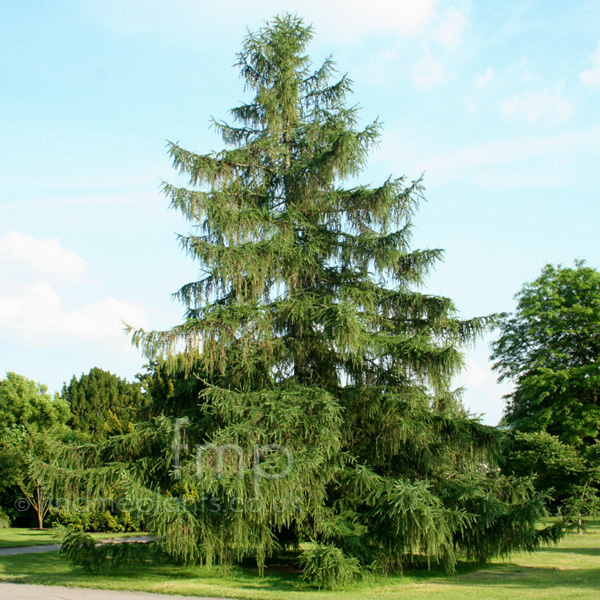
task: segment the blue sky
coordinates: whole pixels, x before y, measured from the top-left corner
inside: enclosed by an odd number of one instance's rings
[[[332,54],[341,73],[350,73],[364,124],[378,117],[384,124],[382,139],[360,181],[377,183],[390,174],[417,177],[424,172],[427,200],[416,219],[414,247],[444,247],[445,259],[432,274],[425,291],[452,297],[465,317],[514,309],[513,295],[548,262],[569,264],[578,257],[600,267],[597,232],[600,221],[600,2],[570,1],[331,0],[327,2],[156,0],[32,0],[0,3],[0,114],[3,143],[0,149],[0,372],[16,371],[58,390],[64,381],[97,365],[131,379],[145,362],[123,334],[121,320],[158,330],[179,323],[183,311],[169,296],[196,275],[196,267],[179,251],[174,234],[189,230],[181,217],[167,210],[167,202],[159,193],[160,181],[174,177],[165,153],[165,140],[177,141],[200,153],[223,147],[208,123],[211,116],[222,118],[244,98],[241,81],[233,64],[244,34],[281,10],[298,13],[314,25],[315,35],[310,52],[315,63]],[[491,424],[499,420],[507,387],[498,385],[487,361],[489,337],[468,351],[466,372],[455,383],[466,387],[465,404]]]

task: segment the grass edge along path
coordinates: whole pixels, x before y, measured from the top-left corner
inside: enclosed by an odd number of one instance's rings
[[[484,597],[488,600],[511,600],[515,598],[529,600],[596,600],[600,592],[600,521],[593,521],[584,534],[570,534],[556,547],[547,548],[531,554],[517,554],[509,561],[496,561],[479,568],[459,563],[458,574],[448,578],[440,570],[406,572],[404,576],[378,577],[372,576],[341,591],[329,592],[298,586],[298,573],[270,569],[263,579],[253,570],[235,566],[227,568],[185,567],[166,565],[119,571],[101,575],[87,574],[80,568],[71,566],[56,553],[0,557],[0,581],[63,586],[244,599],[249,600],[358,600],[371,599],[394,600],[429,600],[433,598],[447,600],[473,600]]]

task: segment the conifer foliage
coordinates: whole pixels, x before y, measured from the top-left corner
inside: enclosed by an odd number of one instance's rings
[[[168,331],[133,331],[133,339],[155,363],[151,386],[161,407],[187,377],[194,382],[183,395],[185,427],[166,409],[152,427],[110,441],[83,461],[61,470],[61,485],[123,486],[130,498],[150,496],[163,499],[146,521],[165,552],[184,561],[227,562],[252,555],[262,570],[267,558],[287,547],[302,548],[305,577],[322,587],[334,587],[368,567],[389,573],[419,559],[442,561],[451,571],[459,555],[481,560],[519,548],[533,548],[553,533],[534,530],[543,505],[526,480],[507,479],[492,468],[498,439],[494,431],[467,417],[449,383],[462,366],[461,348],[488,325],[487,319],[460,320],[451,299],[415,292],[442,251],[410,249],[412,219],[423,191],[421,182],[391,177],[377,187],[343,185],[360,173],[379,138],[378,122],[360,128],[356,109],[347,104],[352,82],[345,76],[338,80],[330,58],[314,71],[305,52],[313,31],[295,16],[281,15],[246,37],[237,62],[251,100],[232,110],[233,124],[214,121],[227,147],[218,153],[196,154],[173,143],[168,146],[175,168],[190,181],[186,187],[164,184],[164,192],[193,225],[193,234],[179,238],[184,249],[200,266],[201,276],[176,293],[186,307],[186,322]],[[164,431],[177,428],[177,443],[169,447]]]

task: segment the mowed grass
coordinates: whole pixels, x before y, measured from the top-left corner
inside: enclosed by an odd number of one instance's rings
[[[0,548],[6,548],[54,544],[60,543],[52,530],[39,530],[23,528],[9,528],[7,529],[0,529]],[[137,533],[94,533],[93,536],[99,539],[109,539],[141,535]]]
[[[298,573],[269,569],[265,577],[259,577],[255,570],[240,567],[220,568],[161,566],[96,575],[87,574],[80,568],[71,566],[56,553],[0,557],[0,581],[124,590],[258,600],[363,600],[367,599],[410,600],[420,599],[469,600],[531,599],[550,600],[595,600],[600,597],[600,521],[594,521],[585,533],[568,535],[557,547],[547,548],[532,554],[517,554],[509,561],[497,561],[481,568],[460,564],[457,575],[449,577],[438,571],[405,572],[404,576],[382,577],[372,576],[342,591],[330,592],[314,590],[300,584]]]

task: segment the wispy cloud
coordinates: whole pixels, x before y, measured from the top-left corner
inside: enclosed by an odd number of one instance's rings
[[[482,169],[492,168],[497,171],[506,167],[514,174],[513,165],[527,169],[530,183],[551,185],[556,181],[553,177],[553,173],[543,169],[541,178],[539,169],[531,169],[531,163],[535,161],[554,161],[557,156],[564,157],[566,153],[599,146],[600,140],[600,128],[589,131],[576,131],[554,136],[522,137],[506,141],[484,142],[470,145],[454,151],[432,155],[427,158],[428,172],[437,179],[448,181],[471,175]],[[515,182],[504,172],[500,178],[505,180],[505,186]],[[496,185],[501,185],[501,181],[495,181]],[[524,183],[522,179],[517,183]]]
[[[415,86],[421,90],[433,90],[455,76],[447,68],[448,56],[460,46],[463,36],[469,25],[466,9],[457,7],[453,1],[438,1],[421,14],[419,19],[414,16],[402,25],[407,28],[403,33],[392,37],[384,47],[358,59],[358,67],[353,69],[353,73],[362,81],[369,81],[372,85],[382,88],[389,88],[397,84],[398,80],[411,77]],[[371,21],[371,28],[362,19],[360,25],[361,31],[354,36],[355,41],[370,31],[374,33],[393,33],[393,28],[405,19],[405,14],[398,14],[399,22],[394,24],[394,11],[380,12],[371,9],[371,4],[360,4],[372,12],[369,18],[383,19],[392,19],[391,23]],[[404,3],[400,2],[394,7],[400,13],[405,10]],[[411,6],[412,11],[418,6],[421,11],[425,6],[415,1]],[[412,44],[405,39],[416,32]]]
[[[89,0],[85,3],[89,13],[112,28],[126,34],[139,33],[177,31],[182,35],[198,39],[199,33],[208,27],[212,30],[225,24],[230,28],[240,28],[247,25],[256,26],[257,14],[263,21],[283,11],[300,14],[309,22],[313,22],[319,34],[330,37],[356,40],[369,35],[391,33],[404,36],[414,35],[433,18],[439,5],[446,3],[435,0],[373,0],[366,2],[362,0],[306,0],[300,4],[295,0],[256,0],[252,2],[242,3],[236,0],[223,0],[219,2],[200,2],[196,0],[104,0],[100,2]],[[447,35],[450,39],[458,25],[450,23]]]
[[[424,0],[417,2],[410,0],[375,0],[368,2],[361,0],[331,0],[324,2],[317,0],[308,0],[302,3],[301,13],[305,12],[312,19],[317,30],[337,38],[352,39],[358,39],[369,35],[392,34],[403,36],[411,36],[417,34],[436,14],[437,0]],[[297,2],[276,2],[267,4],[273,4],[273,10],[280,11],[282,5],[290,4],[298,7]]]
[[[464,33],[469,26],[466,8],[441,2],[438,6],[438,12],[425,31],[427,42],[421,42],[421,49],[422,55],[416,64],[412,75],[413,81],[416,87],[423,90],[433,90],[450,79],[454,76],[448,71],[447,60],[449,52],[457,49],[462,42]]]
[[[468,26],[469,22],[464,11],[457,8],[453,8],[445,12],[442,17],[442,21],[437,30],[437,39],[442,46],[448,48],[455,48],[460,44],[464,32]]]
[[[426,54],[417,64],[413,74],[413,81],[418,88],[425,90],[431,90],[437,87],[446,81],[446,77],[444,73],[442,61],[435,58],[429,54]]]
[[[579,76],[582,82],[587,86],[594,88],[600,88],[600,40],[596,49],[591,55],[592,68],[581,72]]]
[[[480,74],[476,75],[475,79],[475,83],[476,87],[481,88],[486,88],[491,82],[494,77],[495,71],[493,66],[488,66],[485,72]]]
[[[600,128],[585,130],[578,130],[550,136],[522,136],[507,140],[479,142],[448,151],[434,151],[422,145],[409,144],[411,151],[407,152],[406,140],[400,135],[395,135],[393,130],[388,132],[376,157],[390,165],[392,171],[402,170],[411,175],[426,172],[427,182],[439,185],[458,180],[496,189],[521,187],[525,185],[536,185],[543,188],[565,183],[574,164],[580,164],[582,155],[588,161],[600,153]]]
[[[539,92],[533,92],[529,91],[515,94],[505,101],[503,105],[504,114],[509,118],[517,117],[521,117],[529,122],[534,123],[542,119],[553,121],[563,121],[569,118],[573,112],[574,108],[574,104],[562,96],[562,88],[558,87],[553,90],[546,90]]]

